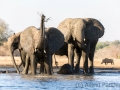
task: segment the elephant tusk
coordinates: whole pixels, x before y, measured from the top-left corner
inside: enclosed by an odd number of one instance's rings
[[[45,53],[46,53],[45,49],[44,52]]]
[[[84,42],[86,40],[84,37]]]
[[[35,53],[37,51],[36,47],[35,49]]]
[[[75,38],[73,38],[73,41],[75,41]]]

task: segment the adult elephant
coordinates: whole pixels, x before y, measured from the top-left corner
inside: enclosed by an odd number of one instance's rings
[[[58,25],[58,29],[64,34],[64,42],[68,43],[68,55],[69,63],[74,69],[74,50],[76,53],[76,63],[74,72],[77,73],[79,72],[79,69],[80,59],[83,52],[83,73],[86,74],[88,73],[88,57],[90,61],[89,73],[94,73],[93,64],[94,54],[95,48],[99,38],[103,36],[104,34],[104,27],[98,20],[91,18],[68,18],[64,20]]]
[[[10,56],[13,64],[18,74],[19,72],[20,74],[20,71],[16,64],[14,57],[14,52],[17,48],[18,49],[20,53],[21,63],[20,65],[23,65],[23,69],[22,73],[25,74],[29,73],[28,72],[27,70],[26,72],[24,71],[26,59],[27,53],[21,49],[20,40],[20,36],[21,32],[20,32],[18,33],[15,34],[15,33],[11,36],[9,37],[7,42]],[[38,55],[36,57],[37,63],[42,64],[40,65],[41,69],[40,67],[40,73],[43,73],[44,65],[43,64],[43,60],[41,60],[42,58],[42,56]]]
[[[22,48],[27,54],[26,61],[29,61],[30,58],[31,70],[32,74],[35,75],[36,73],[36,61],[35,57],[38,55],[43,55],[44,57],[44,63],[47,74],[52,74],[51,67],[52,69],[51,64],[52,53],[53,55],[59,48],[63,46],[64,42],[64,37],[63,35],[58,29],[51,27],[45,30],[44,25],[45,17],[43,14],[41,17],[41,25],[40,30],[39,30],[33,26],[31,26],[27,28],[23,31],[22,32],[20,36],[20,43]],[[27,67],[29,65],[24,65]],[[28,64],[28,62],[25,63]],[[28,68],[24,68],[26,69]]]

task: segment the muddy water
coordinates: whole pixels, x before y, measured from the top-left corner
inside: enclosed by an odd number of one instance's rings
[[[20,75],[16,73],[1,73],[0,76],[0,90],[103,90],[120,90],[120,70],[116,69],[108,69],[104,70],[100,69],[95,69],[95,74],[93,75],[89,75],[85,76],[81,74],[79,75],[61,75],[56,74],[56,73],[51,76],[45,75],[37,75],[33,76],[29,75]],[[11,70],[15,71],[14,70],[13,68],[0,68],[0,70]]]

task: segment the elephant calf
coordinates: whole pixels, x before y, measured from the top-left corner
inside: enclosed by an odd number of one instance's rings
[[[101,64],[105,63],[105,65],[109,63],[111,63],[111,65],[114,64],[114,61],[115,60],[106,58],[102,60]]]
[[[64,64],[60,69],[61,70],[56,73],[60,74],[73,74],[72,66],[69,64]]]

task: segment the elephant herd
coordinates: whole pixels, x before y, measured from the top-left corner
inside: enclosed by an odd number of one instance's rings
[[[69,71],[68,69],[70,69],[72,74],[75,73],[75,74],[79,74],[80,63],[81,55],[83,58],[83,74],[94,73],[94,67],[93,65],[95,48],[99,38],[101,38],[104,34],[104,27],[98,20],[91,18],[68,18],[64,20],[59,24],[57,28],[52,27],[46,28],[45,27],[45,17],[43,13],[41,16],[40,30],[33,26],[28,27],[24,30],[16,34],[14,34],[8,38],[8,43],[10,55],[12,60],[13,64],[17,71],[17,73],[20,73],[20,71],[15,62],[14,56],[13,54],[16,49],[19,49],[20,53],[21,61],[21,63],[23,66],[24,67],[22,73],[24,74],[28,74],[29,69],[30,70],[32,75],[36,75],[37,63],[41,64],[40,65],[40,73],[45,73],[49,75],[51,75],[53,71],[52,68],[52,56],[53,54],[62,55],[66,55],[68,58],[68,63],[70,64],[66,64],[67,66],[64,65],[63,68]],[[76,54],[76,64],[74,67],[74,58]],[[88,67],[88,58],[90,61],[90,67]]]

